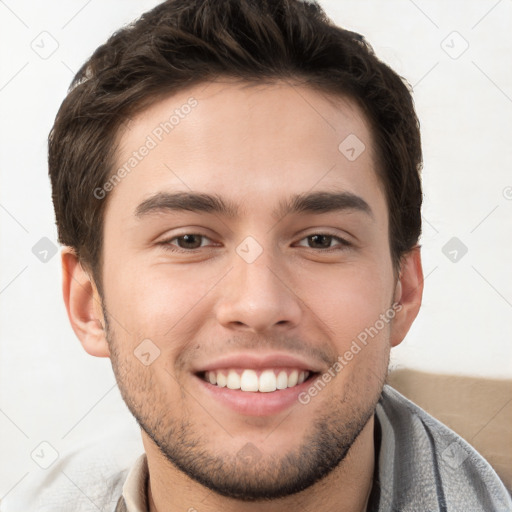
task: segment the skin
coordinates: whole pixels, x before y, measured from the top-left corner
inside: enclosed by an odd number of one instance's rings
[[[94,282],[70,248],[63,250],[64,298],[72,326],[88,354],[110,358],[123,398],[139,421],[150,472],[150,511],[201,510],[247,511],[316,510],[365,511],[374,469],[373,413],[386,376],[390,349],[404,339],[421,305],[423,281],[419,246],[404,256],[399,275],[395,275],[390,254],[387,205],[382,184],[377,176],[370,129],[359,108],[351,100],[324,95],[305,86],[282,83],[251,85],[226,80],[195,86],[161,101],[135,117],[119,135],[118,163],[121,167],[158,124],[193,96],[198,104],[109,194],[104,223],[103,268],[103,307]],[[401,304],[400,312],[306,405],[297,402],[277,414],[248,417],[207,396],[195,372],[210,360],[233,352],[256,354],[277,351],[305,358],[323,374],[362,331],[371,326],[396,302]],[[162,210],[136,216],[137,206],[161,192],[214,193],[240,210],[234,216],[208,212]],[[372,215],[355,209],[274,215],[274,209],[294,195],[318,192],[349,192],[363,199],[371,209]],[[350,162],[337,146],[350,134],[355,134],[367,147],[356,160]],[[133,354],[144,338],[159,348],[160,355],[146,367]],[[250,235],[263,251],[249,264],[235,250]],[[179,248],[185,234],[202,235],[195,250]],[[333,239],[310,239],[314,234],[328,234],[350,242],[350,247]],[[243,459],[248,445],[252,455]]]

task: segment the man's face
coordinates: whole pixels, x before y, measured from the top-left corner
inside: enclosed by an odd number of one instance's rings
[[[145,432],[146,442],[155,443],[172,463],[194,479],[222,494],[243,499],[284,496],[303,489],[330,472],[342,459],[373,413],[387,370],[392,321],[377,322],[392,307],[395,285],[388,239],[388,214],[383,188],[376,175],[372,138],[359,109],[350,100],[328,98],[305,87],[282,84],[249,86],[229,82],[198,85],[158,103],[134,118],[121,135],[116,169],[131,161],[130,170],[110,194],[104,220],[103,271],[104,307],[108,322],[111,359],[123,397]],[[366,343],[352,344],[363,331],[373,327]],[[329,370],[336,375],[310,391]],[[177,108],[171,127],[161,128]],[[340,355],[343,362],[332,366]]]

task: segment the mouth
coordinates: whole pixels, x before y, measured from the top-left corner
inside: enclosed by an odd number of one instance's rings
[[[206,382],[215,387],[251,393],[272,393],[299,386],[305,382],[314,379],[319,373],[309,370],[305,370],[298,368],[268,368],[264,369],[240,368],[226,368],[222,369],[200,372],[196,375]]]
[[[295,355],[281,352],[257,353],[253,351],[243,353],[234,353],[203,363],[194,369],[193,373],[199,394],[196,396],[204,395],[206,403],[230,410],[238,415],[268,417],[282,413],[299,403],[299,396],[311,386],[313,380],[319,377],[324,367],[320,361],[308,360]]]

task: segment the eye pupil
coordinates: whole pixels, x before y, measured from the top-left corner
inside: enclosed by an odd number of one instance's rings
[[[314,246],[324,248],[329,248],[331,244],[332,238],[332,236],[326,235],[313,235],[309,237],[308,236],[310,243]]]
[[[177,239],[178,241],[178,245],[182,248],[192,249],[199,248],[201,245],[201,236],[199,235],[183,235]]]

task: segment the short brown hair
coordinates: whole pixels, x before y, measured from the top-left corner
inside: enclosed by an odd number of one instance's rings
[[[167,95],[220,76],[233,77],[249,82],[280,80],[297,80],[321,91],[350,98],[360,106],[370,123],[375,145],[377,171],[384,186],[389,212],[389,240],[394,269],[398,269],[402,256],[416,245],[421,231],[421,210],[422,196],[420,174],[422,160],[419,126],[408,84],[374,55],[372,48],[361,35],[338,27],[331,22],[317,3],[297,0],[168,0],[142,15],[137,21],[113,34],[106,43],[99,47],[77,73],[61,106],[49,138],[49,170],[60,243],[73,247],[81,262],[92,271],[97,284],[101,287],[101,258],[103,223],[106,200],[96,198],[92,192],[106,182],[114,171],[117,133],[127,119]]]

